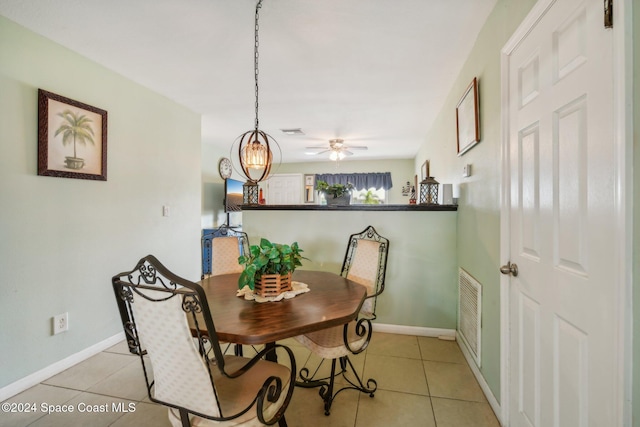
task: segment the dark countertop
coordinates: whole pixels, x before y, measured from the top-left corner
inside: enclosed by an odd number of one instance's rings
[[[457,211],[457,205],[422,205],[418,204],[414,205],[408,204],[355,205],[340,206],[311,204],[302,204],[300,205],[242,205],[240,209],[253,211],[290,210],[313,211]]]

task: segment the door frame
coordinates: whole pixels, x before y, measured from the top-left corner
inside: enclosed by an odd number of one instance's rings
[[[615,171],[614,208],[616,219],[616,253],[617,265],[611,267],[622,273],[615,286],[618,312],[616,336],[617,345],[616,410],[613,426],[631,426],[632,414],[632,331],[633,317],[632,306],[633,190],[633,102],[632,83],[633,71],[632,0],[614,0],[613,50],[613,111],[614,117],[613,130],[616,167]],[[505,45],[501,51],[501,113],[502,121],[501,154],[500,225],[500,264],[506,264],[510,255],[510,197],[509,114],[509,60],[512,53],[557,0],[539,0]],[[510,276],[500,275],[500,314],[501,358],[500,381],[501,398],[499,418],[503,426],[509,426],[510,374],[510,324]]]

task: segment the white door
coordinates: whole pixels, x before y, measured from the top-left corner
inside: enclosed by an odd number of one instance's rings
[[[267,181],[267,186],[266,203],[272,205],[286,205],[303,204],[302,178],[302,174],[280,174],[278,175],[272,175]]]
[[[508,56],[508,115],[506,120],[508,141],[509,260],[517,265],[519,275],[504,279],[509,281],[509,377],[508,414],[511,426],[562,427],[615,426],[620,396],[617,381],[619,355],[617,298],[621,274],[616,268],[616,154],[613,130],[613,104],[612,31],[603,26],[603,0],[544,0],[549,8],[543,11]]]

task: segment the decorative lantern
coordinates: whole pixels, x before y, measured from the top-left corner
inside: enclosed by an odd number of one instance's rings
[[[432,177],[426,177],[420,184],[420,204],[438,204],[438,193],[439,183]]]
[[[259,199],[258,182],[249,180],[243,184],[243,204],[248,205],[259,205]]]

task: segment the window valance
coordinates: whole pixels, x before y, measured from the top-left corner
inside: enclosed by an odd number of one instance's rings
[[[373,187],[377,190],[381,189],[388,190],[392,188],[391,172],[384,172],[382,173],[370,173],[318,174],[315,175],[316,182],[320,180],[327,182],[329,185],[338,184],[345,184],[350,183],[354,186],[356,190],[366,190]]]

